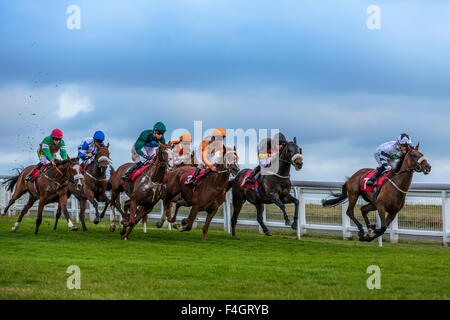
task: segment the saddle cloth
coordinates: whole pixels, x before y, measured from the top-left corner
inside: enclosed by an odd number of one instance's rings
[[[203,177],[205,177],[208,172],[212,170],[210,169],[204,169],[197,175],[196,179],[196,183]],[[184,184],[187,185],[189,184],[195,172],[195,170],[194,169],[186,178]]]
[[[42,167],[38,169],[36,167],[32,172],[32,180],[34,181],[41,173],[42,172],[49,167],[50,163],[43,165]]]
[[[386,181],[388,176],[389,177],[392,173],[390,170],[387,174],[383,174],[383,176],[379,178],[375,181],[374,186],[367,186],[366,184],[368,180],[372,177],[376,170],[372,170],[363,178],[362,185],[361,187],[362,191],[373,192],[378,192]]]
[[[150,164],[146,164],[148,165],[145,165],[133,171],[131,175],[130,174],[131,180],[132,181],[133,181],[138,177],[149,167],[150,167]]]
[[[253,179],[251,182],[252,183],[243,184],[245,183],[247,179],[253,171],[254,170],[249,170],[244,177],[241,184],[241,187],[246,187],[253,188],[257,189],[258,187],[258,182]]]

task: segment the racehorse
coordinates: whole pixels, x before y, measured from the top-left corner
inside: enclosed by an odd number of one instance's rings
[[[343,186],[341,194],[333,194],[335,198],[321,201],[324,207],[336,206],[348,198],[348,205],[347,214],[359,229],[358,235],[360,241],[371,241],[384,234],[387,228],[404,205],[406,196],[412,181],[414,172],[422,172],[426,175],[431,172],[431,167],[427,160],[422,153],[418,151],[419,145],[414,148],[410,147],[405,156],[400,171],[388,177],[383,187],[378,191],[378,195],[374,199],[374,193],[362,190],[363,181],[367,174],[374,169],[365,168],[358,171],[349,178]],[[362,225],[354,215],[354,208],[360,195],[368,204],[360,208],[368,229],[368,233],[365,234]],[[377,209],[381,222],[381,228],[376,230],[376,224],[371,224],[367,216],[369,212]],[[388,214],[386,219],[386,213]]]
[[[33,181],[26,181],[26,177],[34,170],[35,165],[28,166],[17,175],[6,180],[7,188],[10,191],[14,191],[12,196],[4,212],[6,214],[8,210],[15,201],[27,192],[29,193],[29,200],[21,212],[17,222],[11,230],[14,233],[19,227],[23,217],[39,198],[39,203],[36,224],[35,234],[38,234],[39,227],[42,221],[42,217],[44,206],[50,203],[58,202],[60,210],[63,212],[69,226],[70,230],[75,231],[79,229],[71,222],[67,207],[67,200],[70,195],[68,190],[69,182],[76,184],[78,190],[82,190],[84,182],[82,177],[77,176],[77,173],[80,172],[80,166],[78,163],[78,158],[72,160],[69,158],[66,160],[55,160],[56,165],[49,168]]]
[[[109,204],[109,200],[106,194],[106,191],[108,179],[106,177],[106,170],[111,162],[110,158],[109,145],[105,146],[96,143],[97,151],[94,161],[77,174],[83,174],[84,178],[84,185],[82,190],[73,190],[73,187],[69,186],[69,191],[80,201],[80,210],[79,215],[82,225],[83,231],[88,231],[85,222],[85,212],[88,200],[91,202],[95,209],[96,213],[96,217],[93,224],[98,224],[105,214]],[[105,206],[101,214],[99,214],[97,201],[105,202]],[[61,214],[61,210],[58,210],[55,223],[54,229],[56,229],[59,218]]]
[[[275,204],[282,210],[286,225],[291,226],[295,231],[297,224],[299,201],[290,194],[291,189],[290,172],[291,164],[298,171],[302,169],[303,165],[302,149],[297,144],[296,137],[292,142],[288,142],[281,152],[278,158],[279,164],[277,173],[267,170],[263,175],[264,169],[262,169],[260,177],[258,180],[258,191],[253,188],[240,186],[251,169],[245,169],[241,171],[233,181],[229,182],[232,189],[233,211],[233,215],[231,219],[232,235],[235,236],[235,229],[240,211],[246,201],[250,202],[256,207],[257,213],[257,220],[263,231],[268,236],[272,235],[264,223],[262,214],[264,209],[264,204]],[[285,209],[285,204],[294,203],[295,207],[294,222],[291,224]]]
[[[165,213],[156,227],[161,227],[167,217],[169,221],[176,222],[170,216],[171,204],[180,194],[184,202],[184,206],[192,206],[188,217],[182,220],[182,226],[175,223],[174,227],[181,232],[186,231],[190,231],[199,211],[207,211],[207,216],[203,228],[203,234],[202,238],[205,242],[210,222],[225,199],[228,182],[230,174],[236,175],[239,171],[238,158],[235,147],[232,149],[223,146],[222,154],[207,176],[200,179],[196,185],[186,185],[185,182],[188,177],[196,168],[192,166],[182,166],[167,174],[167,182],[166,195],[164,199],[164,209]]]
[[[152,159],[149,167],[144,170],[134,181],[131,190],[128,182],[121,178],[123,175],[133,163],[128,163],[121,166],[116,171],[112,171],[110,179],[111,195],[111,205],[113,209],[112,215],[115,216],[114,208],[117,208],[122,215],[122,223],[123,227],[121,233],[124,240],[128,240],[129,235],[137,223],[146,215],[151,212],[153,208],[164,195],[162,184],[168,167],[168,153],[169,145],[160,143],[157,153]],[[120,193],[125,191],[130,199],[126,201],[123,212],[120,206]],[[114,231],[115,228],[115,218],[109,230]],[[128,219],[128,208],[130,211],[130,216]],[[112,229],[113,223],[114,229]]]

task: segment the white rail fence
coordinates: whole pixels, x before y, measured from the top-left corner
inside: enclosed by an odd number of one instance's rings
[[[450,184],[413,184],[408,192],[405,207],[399,212],[384,236],[394,243],[401,237],[415,237],[423,239],[442,239],[444,246],[448,245],[450,233]],[[309,231],[341,232],[344,239],[347,239],[359,231],[346,214],[347,202],[332,208],[322,208],[321,199],[329,197],[331,191],[340,192],[342,183],[328,182],[293,181],[292,194],[300,201],[298,223],[296,233],[298,240]],[[227,195],[226,200],[211,223],[221,224],[226,232],[231,233],[231,217],[233,213],[231,190]],[[284,222],[281,210],[273,205],[266,205],[263,215],[263,219],[267,227],[291,229]],[[251,204],[245,203],[238,220],[237,226],[259,227],[256,217],[256,210]],[[68,209],[74,220],[79,223],[79,203],[73,195],[69,200]],[[4,186],[0,184],[0,210],[4,210],[11,196],[11,192],[7,191]],[[7,212],[10,217],[22,209],[26,202],[28,196],[24,196]],[[163,213],[162,202],[148,215],[150,220],[159,220]],[[44,213],[56,215],[57,204],[50,204],[45,207]],[[359,207],[365,203],[361,199],[355,210],[355,215],[364,226]],[[181,220],[187,216],[189,208],[182,208],[176,220]],[[287,205],[286,208],[292,221],[294,205]],[[379,222],[378,215],[374,212],[369,215],[370,220]],[[86,213],[92,215],[96,212],[89,203]],[[196,221],[201,223],[205,221],[205,214],[201,213]],[[105,214],[111,219],[112,212],[109,208]],[[0,176],[0,183],[7,178],[6,176]],[[37,204],[30,211],[37,212]],[[116,210],[117,219],[122,219]],[[383,244],[380,236],[379,245]],[[122,201],[128,198],[124,196]],[[166,227],[171,228],[170,223]]]

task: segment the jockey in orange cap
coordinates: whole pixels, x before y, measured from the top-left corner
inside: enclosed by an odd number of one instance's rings
[[[200,145],[195,149],[195,163],[199,165],[188,184],[195,184],[196,178],[201,171],[201,169],[212,169],[216,162],[215,159],[215,152],[223,152],[224,142],[224,138],[226,138],[225,130],[221,128],[216,128],[212,135],[201,141]]]
[[[185,133],[177,140],[169,142],[172,146],[173,154],[173,162],[171,166],[176,167],[182,164],[191,164],[191,149],[192,137],[189,133]]]

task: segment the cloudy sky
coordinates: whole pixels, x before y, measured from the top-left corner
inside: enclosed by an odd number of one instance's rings
[[[78,143],[97,130],[104,130],[111,145],[112,157],[115,167],[130,160],[130,149],[141,131],[152,127],[155,122],[162,121],[168,126],[168,139],[178,128],[194,131],[194,121],[202,121],[203,129],[222,127],[229,129],[279,129],[291,140],[295,135],[304,152],[305,162],[303,171],[293,173],[295,179],[340,181],[362,167],[375,167],[373,152],[379,144],[394,139],[402,132],[410,133],[414,142],[421,141],[421,149],[433,167],[430,176],[416,175],[415,182],[450,182],[450,19],[450,3],[446,1],[356,1],[172,0],[132,1],[50,1],[0,1],[0,153],[0,174],[10,174],[13,168],[37,162],[36,150],[41,140],[55,127],[62,129],[70,154],[75,156]],[[380,7],[381,29],[369,30],[367,9],[371,4]],[[67,20],[74,22],[67,10],[72,4],[80,7],[80,29],[68,29]],[[241,163],[245,168],[253,164]]]

